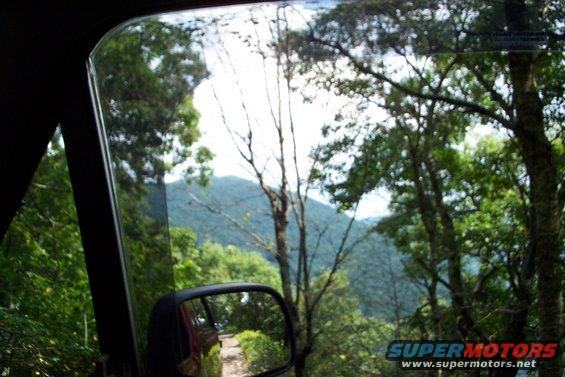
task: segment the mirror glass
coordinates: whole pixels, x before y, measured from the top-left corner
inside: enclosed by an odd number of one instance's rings
[[[234,377],[253,376],[280,368],[287,364],[290,358],[290,347],[284,314],[281,307],[274,297],[267,293],[259,291],[246,291],[194,298],[181,302],[179,308],[180,325],[181,361],[178,366],[179,372],[184,376]]]

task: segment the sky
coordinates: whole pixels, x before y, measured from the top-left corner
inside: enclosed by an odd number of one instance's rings
[[[309,156],[312,150],[322,142],[321,129],[325,125],[334,123],[335,113],[352,105],[350,101],[342,97],[307,86],[299,77],[292,82],[297,91],[277,90],[277,72],[274,58],[263,59],[257,50],[270,51],[266,43],[275,25],[268,21],[275,18],[276,4],[264,4],[255,7],[239,6],[200,10],[166,16],[169,21],[180,22],[202,18],[228,16],[206,31],[202,48],[203,57],[210,74],[194,91],[194,106],[200,113],[199,127],[203,134],[198,144],[208,147],[215,154],[211,165],[216,176],[235,176],[254,181],[255,177],[239,153],[228,129],[232,130],[232,135],[246,135],[248,131],[248,118],[253,134],[255,158],[260,169],[264,169],[267,183],[274,185],[281,179],[276,159],[278,145],[271,108],[277,116],[279,108],[281,109],[283,128],[288,130],[290,113],[295,126],[298,165],[301,176],[306,176],[312,162]],[[357,210],[358,218],[382,217],[389,214],[390,193],[382,188],[365,196]],[[292,29],[304,27],[315,10],[296,3],[285,13]],[[468,132],[465,142],[471,146],[481,137],[492,132],[493,128],[479,125]],[[293,154],[291,136],[288,131],[285,135],[285,154],[288,162]],[[391,56],[387,63],[396,68],[399,75],[406,73],[401,67],[406,62],[394,60],[401,58]],[[322,191],[312,190],[310,196],[329,205],[329,198]],[[370,111],[372,120],[385,120],[384,111],[376,107]],[[168,182],[181,178],[182,166],[165,178]],[[291,173],[289,181],[292,186],[295,181]],[[332,3],[317,3],[328,7]],[[282,100],[280,107],[277,101],[278,97]],[[304,95],[312,100],[305,102]]]
[[[281,98],[281,108],[283,127],[287,130],[290,123],[288,101],[294,123],[297,143],[297,157],[300,174],[304,177],[311,164],[310,153],[321,141],[321,127],[334,121],[335,113],[349,104],[342,98],[323,92],[314,92],[307,90],[309,96],[317,96],[312,102],[305,103],[301,93],[282,90],[279,96],[277,89],[275,59],[264,60],[259,54],[246,46],[242,39],[232,33],[236,31],[243,35],[250,35],[254,44],[256,32],[261,36],[263,50],[268,51],[262,36],[271,34],[266,19],[274,15],[275,7],[271,5],[262,5],[260,11],[250,12],[246,7],[233,7],[235,17],[216,32],[211,32],[203,52],[210,76],[197,87],[194,93],[194,105],[200,114],[199,127],[203,134],[199,144],[207,146],[215,154],[211,165],[216,176],[236,176],[250,180],[256,179],[239,153],[226,127],[241,134],[247,134],[247,120],[243,106],[247,109],[252,127],[254,138],[254,151],[259,165],[265,168],[265,175],[270,184],[275,184],[280,178],[280,171],[273,156],[278,154],[275,129],[270,108],[278,115],[277,98]],[[381,191],[370,195],[358,206],[357,217],[363,218],[387,215],[388,192]],[[301,8],[297,14],[287,14],[292,27],[301,27],[312,10]],[[288,131],[285,135],[285,152],[288,162],[293,156],[291,136]],[[322,202],[329,203],[328,197],[318,190],[311,190],[311,197]],[[167,176],[166,181],[179,180],[178,170]],[[213,15],[214,11],[205,10],[197,12],[196,17]],[[186,17],[195,17],[194,12],[176,16],[181,21]],[[256,20],[255,24],[248,21],[251,15]],[[298,79],[295,85],[303,88]],[[292,174],[290,184],[295,184]],[[222,111],[227,121],[223,120]]]

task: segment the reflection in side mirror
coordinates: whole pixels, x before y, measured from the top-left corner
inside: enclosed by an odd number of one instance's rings
[[[147,354],[148,371],[150,376],[232,377],[271,376],[279,375],[292,367],[295,353],[294,338],[290,316],[283,299],[275,290],[263,285],[244,283],[234,283],[202,287],[172,293],[160,299],[155,306],[152,313]]]

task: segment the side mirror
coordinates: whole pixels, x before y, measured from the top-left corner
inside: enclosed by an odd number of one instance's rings
[[[171,293],[161,298],[155,305],[151,315],[148,338],[147,357],[147,370],[150,377],[164,376],[177,377],[220,377],[225,376],[242,377],[277,376],[287,371],[294,365],[295,355],[295,341],[291,318],[284,300],[278,292],[268,286],[250,283],[232,283],[200,287]]]

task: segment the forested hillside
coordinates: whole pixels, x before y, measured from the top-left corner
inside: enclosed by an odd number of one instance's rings
[[[232,245],[243,250],[260,251],[271,263],[275,264],[274,256],[257,240],[257,236],[268,245],[274,245],[274,233],[269,206],[258,185],[250,181],[234,176],[211,177],[209,186],[193,184],[189,185],[181,180],[167,184],[167,205],[169,225],[175,227],[189,227],[198,234],[200,244],[210,240],[225,246]],[[391,241],[373,231],[374,221],[369,222],[354,220],[346,246],[353,250],[345,264],[352,285],[365,313],[392,320],[395,312],[403,316],[413,310],[418,305],[417,292],[403,272],[402,255],[398,253]],[[351,219],[344,213],[339,213],[335,208],[310,198],[307,205],[312,230],[308,236],[308,247],[315,251],[312,260],[313,272],[317,274],[331,267],[336,249],[341,242],[341,238]],[[295,222],[290,222],[287,236],[292,260],[296,260],[299,241],[299,230]],[[390,296],[391,284],[398,284],[398,297],[394,299]],[[154,211],[161,206],[153,205]],[[156,214],[160,219],[162,214]],[[155,197],[153,202],[158,203]]]

